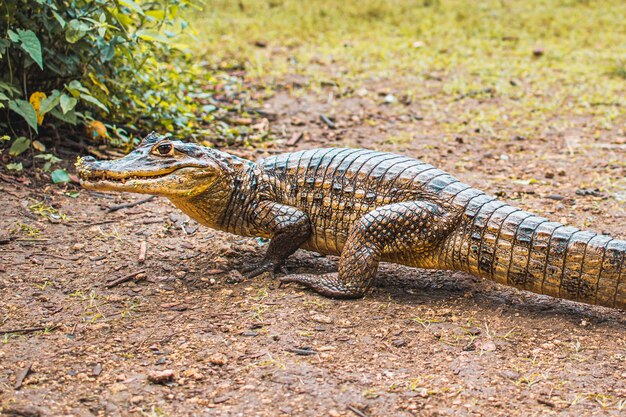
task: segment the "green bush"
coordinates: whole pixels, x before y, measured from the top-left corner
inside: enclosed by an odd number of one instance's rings
[[[204,119],[210,118],[211,108],[199,109],[197,103],[204,95],[199,86],[200,70],[186,61],[184,40],[190,39],[186,22],[181,16],[182,9],[195,6],[194,0],[6,0],[3,5],[3,24],[0,29],[0,130],[17,137],[31,129],[30,138],[43,127],[65,123],[87,125],[89,134],[95,137],[104,135],[110,139],[128,141],[134,133],[155,129],[176,130],[187,134],[202,120],[197,114],[204,109]],[[12,145],[12,156],[32,145],[30,139],[19,138]]]

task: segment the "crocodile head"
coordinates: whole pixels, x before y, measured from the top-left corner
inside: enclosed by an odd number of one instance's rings
[[[229,178],[238,162],[244,161],[231,155],[195,144],[174,140],[157,135],[153,132],[145,138],[135,150],[121,159],[113,160],[99,161],[92,157],[80,157],[76,164],[77,170],[82,186],[88,189],[103,191],[119,191],[159,195],[174,199],[193,197],[206,191],[218,181]]]

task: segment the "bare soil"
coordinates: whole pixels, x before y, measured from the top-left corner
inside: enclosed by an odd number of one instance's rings
[[[260,258],[264,249],[260,242],[199,227],[162,198],[109,213],[107,207],[145,198],[137,195],[107,195],[81,190],[79,198],[71,198],[63,188],[2,175],[0,183],[0,332],[0,407],[6,415],[39,416],[436,416],[626,415],[626,314],[622,311],[584,305],[514,290],[460,273],[411,269],[395,265],[382,265],[377,286],[365,299],[350,301],[329,300],[295,285],[281,286],[267,274],[247,281],[236,270]],[[516,137],[514,126],[503,126],[498,137],[478,129],[458,137],[444,132],[440,122],[462,106],[481,106],[480,98],[466,97],[435,109],[386,100],[393,88],[341,98],[330,86],[321,95],[295,94],[280,89],[265,105],[277,115],[271,126],[279,140],[260,144],[257,149],[234,149],[238,154],[255,158],[271,153],[323,146],[359,146],[394,151],[426,160],[518,206],[573,225],[626,237],[626,206],[612,184],[626,176],[624,131],[606,131],[600,139],[575,133],[590,121],[570,119],[568,130],[552,129],[550,119],[537,137]],[[300,250],[288,263],[290,270],[327,271],[336,267],[336,259]],[[305,132],[295,147],[286,145],[296,132]],[[321,113],[334,119],[335,130],[320,120]],[[138,274],[117,286],[109,283],[130,274]],[[146,249],[145,261],[138,260],[143,241]]]

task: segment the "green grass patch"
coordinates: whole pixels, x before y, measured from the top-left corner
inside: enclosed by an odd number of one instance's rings
[[[380,85],[396,86],[419,101],[444,98],[451,103],[467,99],[490,101],[494,105],[467,111],[462,120],[473,120],[477,117],[488,123],[501,118],[501,100],[506,100],[513,118],[548,118],[555,114],[589,115],[602,117],[604,121],[599,128],[610,129],[617,109],[626,105],[624,61],[626,57],[626,2],[619,0],[590,1],[562,0],[499,1],[444,0],[386,1],[378,0],[344,1],[321,0],[304,2],[297,0],[207,0],[203,11],[196,14],[192,20],[199,32],[195,52],[199,58],[220,66],[244,65],[249,76],[270,83],[288,76],[302,76],[313,90],[329,82],[355,89],[363,85],[374,90]],[[459,131],[458,125],[448,130]]]

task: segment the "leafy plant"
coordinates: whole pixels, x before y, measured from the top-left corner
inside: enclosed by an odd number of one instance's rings
[[[3,3],[4,24],[0,28],[0,110],[0,128],[12,130],[16,138],[11,146],[11,155],[22,153],[32,145],[32,132],[37,133],[46,123],[56,125],[64,123],[90,125],[99,124],[90,140],[112,137],[128,142],[133,135],[126,133],[163,128],[168,129],[177,128],[188,133],[199,121],[208,120],[197,117],[197,105],[193,95],[201,92],[198,81],[203,79],[199,68],[190,64],[184,52],[188,29],[186,21],[180,17],[181,10],[192,5],[195,0],[76,0],[69,2],[61,0],[9,0]],[[111,127],[110,135],[105,126]],[[119,129],[118,124],[128,129]]]

